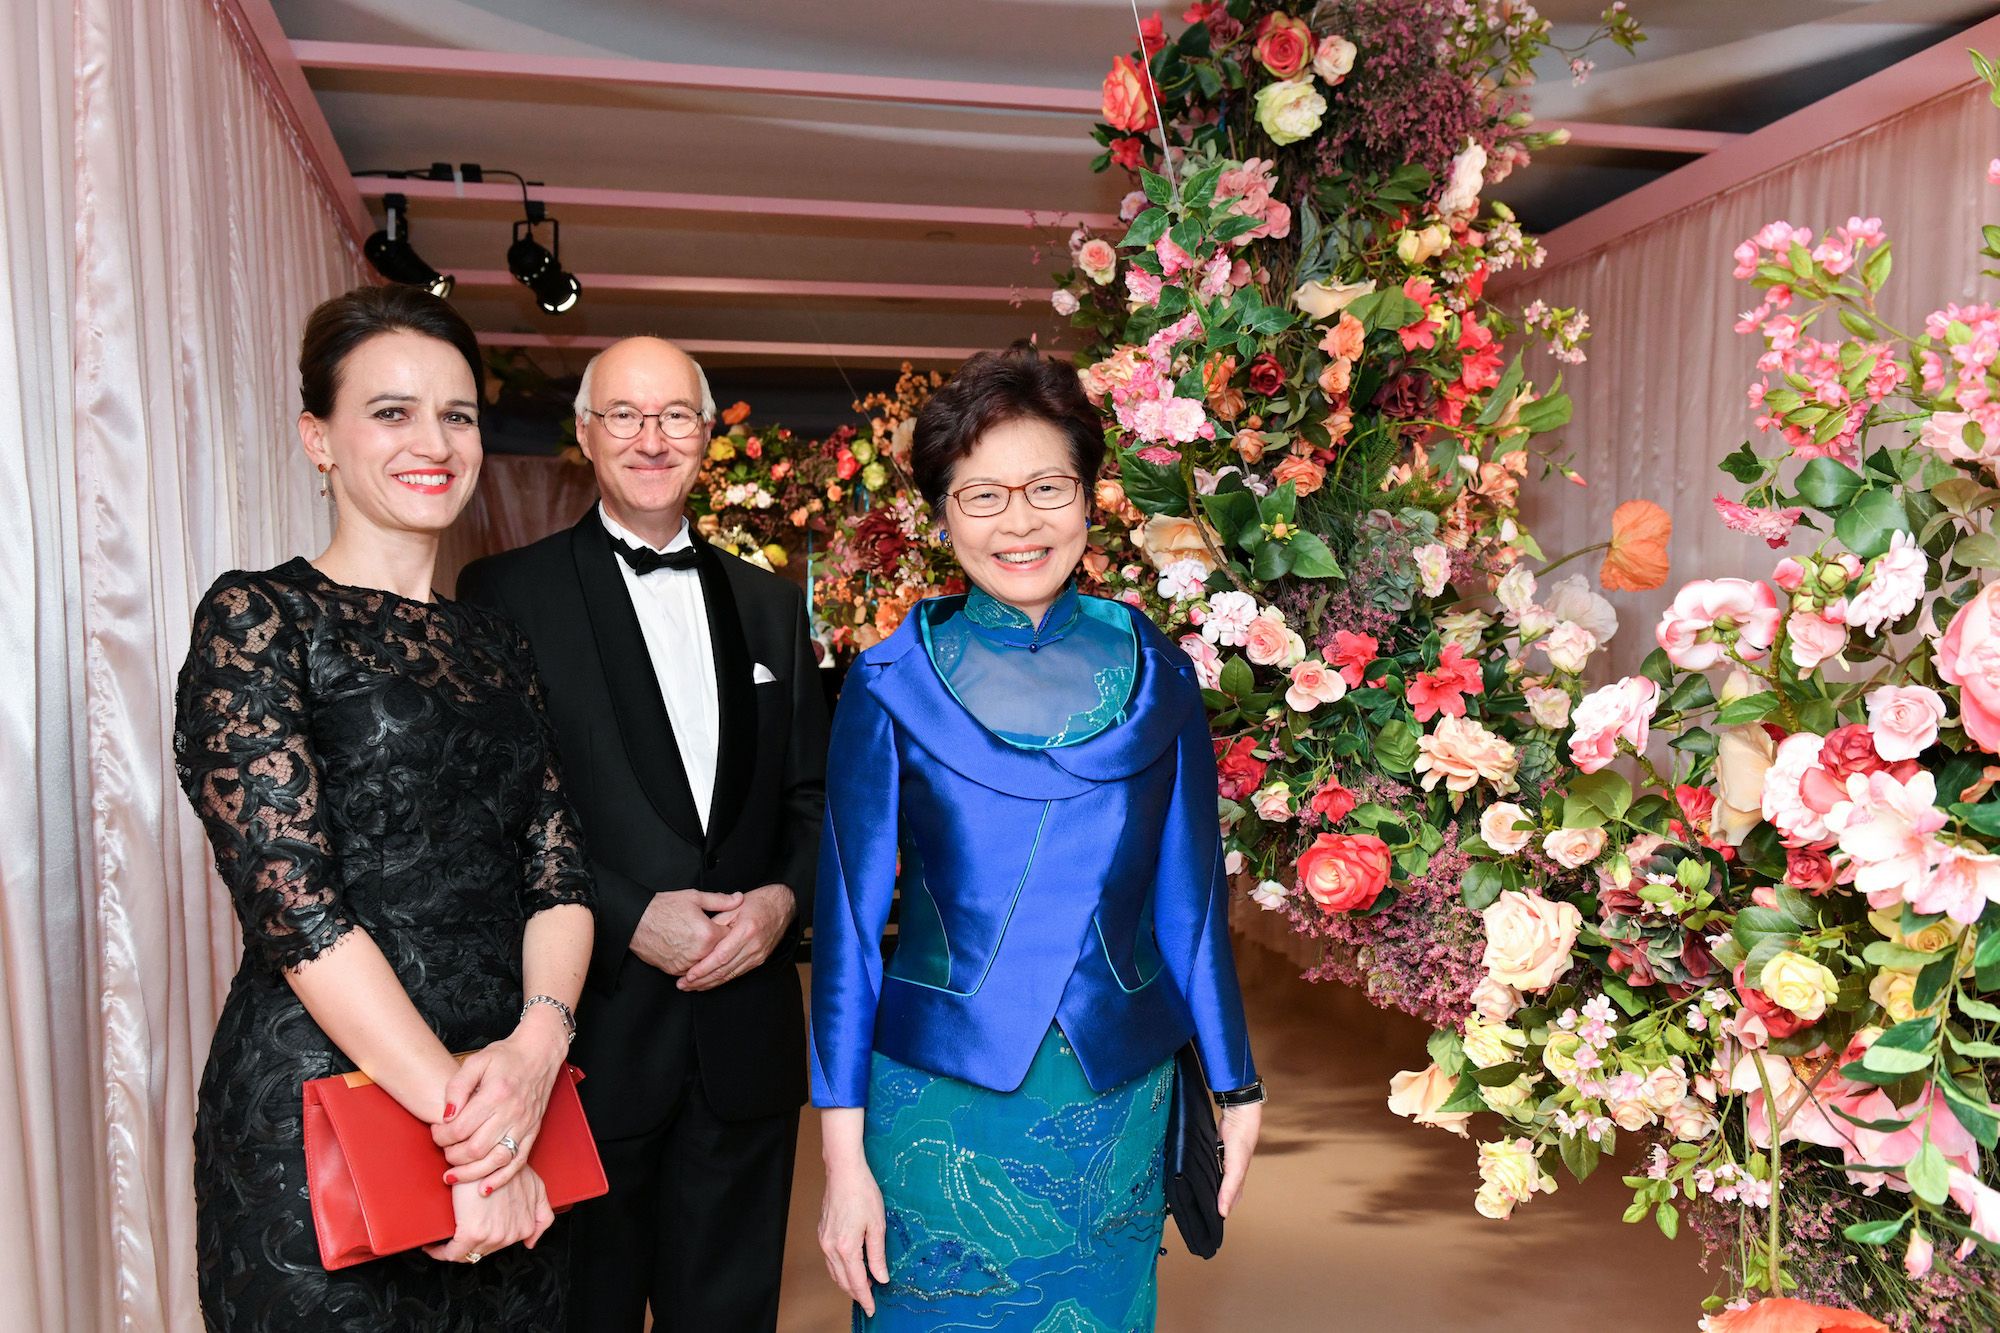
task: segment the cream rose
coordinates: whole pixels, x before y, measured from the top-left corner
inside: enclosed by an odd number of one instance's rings
[[[1511,1062],[1517,1058],[1526,1045],[1526,1035],[1501,1023],[1488,1022],[1476,1015],[1470,1015],[1464,1022],[1462,1042],[1466,1057],[1476,1067],[1484,1069]]]
[[[1193,560],[1201,566],[1205,576],[1214,572],[1217,566],[1202,535],[1202,530],[1191,518],[1161,514],[1150,517],[1136,535],[1137,543],[1155,569],[1163,571],[1178,560]]]
[[[1713,830],[1732,846],[1739,846],[1761,820],[1765,777],[1776,757],[1776,744],[1761,725],[1749,724],[1716,729],[1717,749],[1714,766],[1717,801],[1713,815]]]
[[[1390,1083],[1389,1110],[1418,1124],[1438,1127],[1463,1137],[1467,1136],[1466,1124],[1472,1112],[1441,1113],[1436,1109],[1448,1100],[1456,1081],[1447,1076],[1434,1063],[1421,1071],[1408,1071],[1395,1074]]]
[[[1508,1217],[1514,1206],[1529,1199],[1534,1193],[1554,1193],[1556,1186],[1553,1177],[1543,1172],[1536,1158],[1533,1141],[1523,1138],[1512,1138],[1496,1143],[1481,1143],[1479,1150],[1479,1168],[1482,1184],[1475,1197],[1475,1207],[1482,1215],[1496,1220]]]
[[[1524,1073],[1511,1083],[1498,1087],[1481,1087],[1480,1094],[1488,1108],[1512,1119],[1525,1120],[1534,1100],[1533,1094],[1534,1086],[1532,1080]]]
[[[1521,1008],[1522,1000],[1520,994],[1513,988],[1488,976],[1481,978],[1470,993],[1470,1000],[1478,1017],[1489,1023],[1505,1023]]]
[[[1465,792],[1482,780],[1489,781],[1500,792],[1512,791],[1519,758],[1514,746],[1470,717],[1440,716],[1433,732],[1418,739],[1419,754],[1415,766],[1425,791],[1434,790],[1441,780],[1451,792]]]
[[[1823,1016],[1828,1002],[1838,992],[1838,980],[1830,970],[1815,960],[1786,949],[1772,957],[1764,966],[1757,980],[1757,987],[1774,1003],[1808,1022],[1815,1022]]]
[[[1327,103],[1310,78],[1275,81],[1259,89],[1255,97],[1255,113],[1258,123],[1275,144],[1282,146],[1300,141],[1316,132],[1327,109]]]
[[[1602,852],[1607,837],[1601,828],[1583,829],[1559,829],[1548,834],[1543,841],[1543,851],[1559,864],[1569,869],[1578,869],[1590,863]]]
[[[1359,297],[1372,293],[1377,288],[1373,279],[1355,283],[1343,284],[1325,281],[1308,282],[1300,286],[1293,295],[1294,305],[1314,321],[1324,321],[1332,319]]]
[[[1479,830],[1481,838],[1497,852],[1510,855],[1520,852],[1530,843],[1533,828],[1516,828],[1517,823],[1531,822],[1526,811],[1516,803],[1500,802],[1487,807],[1480,817]]]
[[[1657,1067],[1648,1073],[1638,1095],[1641,1101],[1653,1112],[1663,1114],[1688,1095],[1689,1083],[1679,1057],[1674,1057],[1669,1064]]]
[[[1630,1132],[1639,1130],[1653,1123],[1656,1118],[1655,1112],[1639,1098],[1629,1098],[1611,1102],[1608,1107],[1611,1118],[1620,1128]]]
[[[1871,999],[1882,1007],[1886,1015],[1898,1024],[1914,1018],[1918,1015],[1914,1005],[1914,991],[1918,975],[1915,971],[1899,969],[1882,969],[1870,980],[1868,993]]]
[[[1884,939],[1921,953],[1935,953],[1941,951],[1964,933],[1965,927],[1949,918],[1943,918],[1907,936],[1901,932],[1901,908],[1871,910],[1867,915],[1870,923]]]
[[[1294,813],[1291,793],[1284,783],[1273,783],[1256,791],[1251,798],[1252,807],[1259,818],[1267,822],[1278,823],[1290,821]]]
[[[1357,53],[1355,44],[1343,36],[1329,35],[1320,39],[1314,53],[1312,65],[1315,74],[1330,87],[1337,85],[1352,71]]]
[[[1559,729],[1568,724],[1572,703],[1571,697],[1566,690],[1544,686],[1534,686],[1526,689],[1524,693],[1531,714],[1537,726],[1553,729]]]
[[[1662,1120],[1667,1129],[1679,1140],[1691,1142],[1705,1139],[1713,1135],[1719,1127],[1719,1119],[1712,1107],[1697,1098],[1689,1095],[1662,1113]]]
[[[1581,1036],[1574,1032],[1559,1030],[1551,1034],[1543,1050],[1542,1063],[1549,1073],[1565,1084],[1574,1083],[1577,1073],[1576,1057],[1584,1044]]]
[[[1534,893],[1506,890],[1481,912],[1488,940],[1481,960],[1489,975],[1526,993],[1547,989],[1572,966],[1571,951],[1581,925],[1581,912],[1571,903],[1550,901]]]

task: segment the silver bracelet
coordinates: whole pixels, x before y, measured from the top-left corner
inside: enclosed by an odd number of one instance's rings
[[[574,1015],[570,1007],[554,997],[544,994],[538,994],[528,998],[522,1006],[520,1018],[524,1020],[531,1008],[538,1004],[545,1004],[551,1006],[557,1010],[565,1026],[568,1041],[573,1043],[577,1030]]]

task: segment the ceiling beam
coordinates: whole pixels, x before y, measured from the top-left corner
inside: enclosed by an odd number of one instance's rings
[[[674,339],[675,345],[694,356],[742,356],[762,359],[909,362],[955,364],[985,349],[929,346],[710,339]],[[612,336],[483,331],[476,336],[483,346],[598,351],[621,339]]]
[[[1584,258],[1670,216],[1701,205],[1744,184],[1927,103],[1954,94],[1977,81],[1967,49],[1993,49],[2000,44],[2000,16],[1982,22],[1716,150],[1553,230],[1542,239],[1548,259],[1535,271],[1510,270],[1490,290],[1499,293],[1531,280],[1542,281],[1551,271]]]
[[[949,227],[989,228],[1066,227],[1081,223],[1106,231],[1123,226],[1113,214],[869,201],[851,201],[537,185],[530,188],[529,195],[549,206],[708,214],[720,214]],[[460,183],[427,179],[353,176],[354,188],[367,197],[399,192],[411,199],[462,199],[518,205],[523,191],[514,183]]]
[[[433,76],[444,75],[494,77],[546,82],[571,82],[873,102],[900,102],[994,110],[1049,112],[1099,117],[1101,96],[1094,90],[675,63],[633,59],[502,52],[344,42],[297,40],[290,45],[297,62],[307,68]]]
[[[319,180],[357,253],[375,227],[368,209],[351,183],[350,170],[269,0],[222,0],[221,11],[248,39],[249,54],[262,80],[281,104],[306,166]]]
[[[1698,156],[1712,152],[1744,137],[1744,134],[1616,123],[1560,120],[1536,120],[1532,127],[1537,131],[1563,130],[1569,132],[1569,146],[1680,154]]]
[[[644,60],[295,39],[290,45],[297,62],[307,68],[431,77],[452,76],[658,88],[675,90],[819,98],[863,102],[890,102],[992,110],[1041,112],[1101,118],[1101,95],[1098,90],[687,64]],[[1540,122],[1536,128],[1567,128],[1575,145],[1699,155],[1739,136],[1714,132],[1579,121]]]
[[[699,295],[797,297],[898,301],[1020,304],[1027,295],[1021,287],[727,277],[578,273],[577,277],[587,293],[612,291]],[[521,285],[507,270],[455,270],[456,287],[499,288]]]

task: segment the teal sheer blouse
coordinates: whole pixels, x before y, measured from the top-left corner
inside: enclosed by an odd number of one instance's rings
[[[1121,721],[1135,680],[1138,646],[1129,613],[1121,604],[1081,595],[1068,584],[1036,626],[1026,614],[976,588],[966,596],[926,600],[919,626],[927,656],[954,697],[987,730],[1017,749],[1045,749],[1082,743]]]

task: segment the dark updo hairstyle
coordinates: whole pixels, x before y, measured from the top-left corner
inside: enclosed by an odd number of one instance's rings
[[[1086,395],[1073,366],[1042,355],[1027,341],[1018,341],[1005,350],[976,353],[925,404],[917,415],[911,453],[911,469],[920,492],[936,511],[950,486],[952,472],[990,429],[1015,420],[1036,419],[1054,426],[1066,436],[1075,470],[1088,491],[1101,467],[1105,451],[1103,420]]]
[[[317,305],[307,320],[301,342],[299,361],[301,399],[304,411],[323,419],[332,413],[346,359],[366,341],[381,334],[406,331],[446,342],[462,355],[472,373],[476,394],[484,381],[477,339],[469,325],[447,302],[423,289],[405,285],[362,286]]]

